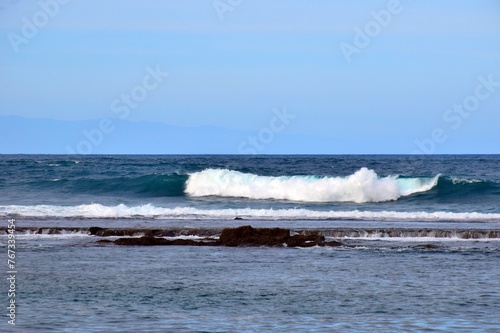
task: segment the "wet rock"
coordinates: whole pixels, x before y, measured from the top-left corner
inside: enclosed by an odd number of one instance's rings
[[[172,230],[162,230],[155,233],[154,236],[159,237],[173,237],[177,236],[176,232]]]
[[[141,234],[152,237],[156,230],[151,230],[147,229],[143,230],[137,229],[107,229],[102,232],[100,236],[104,237],[117,236],[137,236]]]
[[[290,233],[288,229],[274,228],[269,228],[257,229],[250,226],[244,226],[236,228],[227,228],[222,230],[219,240],[220,245],[233,247],[238,246],[283,246],[287,238],[290,237]]]
[[[98,227],[90,227],[88,230],[88,233],[89,231],[90,235],[101,236],[102,232],[106,229]]]
[[[329,241],[324,243],[324,246],[336,247],[340,246],[344,246],[344,244],[340,242],[336,241]],[[352,246],[347,246],[350,247]]]
[[[162,238],[144,236],[137,238],[121,238],[114,241],[115,245],[139,246],[156,246],[179,245],[183,245],[196,246],[205,245],[192,240],[181,239],[173,240],[169,240]]]
[[[186,246],[207,246],[216,245],[216,243],[214,242],[197,241],[186,239],[167,240],[167,239],[148,236],[142,236],[144,237],[128,238],[120,238],[114,241],[114,244],[118,245],[133,246]]]
[[[339,246],[343,244],[333,241],[329,242],[325,242],[325,238],[317,232],[308,232],[304,234],[300,234],[290,235],[290,230],[279,228],[254,228],[250,226],[243,226],[236,228],[226,228],[221,231],[219,239],[216,241],[210,238],[207,238],[197,241],[186,239],[169,240],[155,236],[162,235],[165,231],[157,230],[141,230],[145,234],[143,237],[127,238],[120,238],[114,241],[115,245],[136,246],[167,246],[171,245],[192,246],[224,246],[233,247],[242,246],[299,247],[328,246]],[[98,235],[109,235],[116,236],[118,233],[123,234],[130,234],[132,230],[98,229],[90,231]],[[136,234],[139,230],[133,230]]]
[[[288,237],[285,242],[287,246],[292,247],[305,247],[322,246],[325,244],[325,240],[324,236],[317,234],[314,234],[310,235],[296,235]]]
[[[60,229],[58,228],[39,228],[34,232],[37,234],[45,234],[49,235],[60,234]]]
[[[140,237],[138,238],[120,238],[114,241],[115,245],[137,246],[151,246],[168,245],[169,241],[165,239],[161,238],[149,237]]]
[[[325,242],[325,237],[316,232],[314,232],[304,235],[301,234],[290,236],[290,230],[278,228],[254,228],[250,226],[243,226],[236,228],[231,228],[223,229],[219,241],[220,245],[235,247],[236,246],[277,246],[300,247],[327,246],[339,246],[343,244],[336,242]]]

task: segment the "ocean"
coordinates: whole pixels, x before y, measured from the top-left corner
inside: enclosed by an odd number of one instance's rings
[[[385,332],[500,332],[500,155],[458,155],[428,156],[392,155],[279,156],[125,155],[0,155],[0,215],[5,231],[0,238],[5,278],[15,275],[15,296],[9,292],[9,283],[4,283],[4,322],[0,322],[0,332]],[[120,246],[98,240],[116,240],[116,236],[100,237],[89,234],[90,227],[117,229],[130,228],[142,230],[160,229],[172,232],[168,239],[217,239],[222,228],[243,226],[288,228],[297,233],[315,231],[344,245],[337,247],[310,247],[306,248],[264,247]],[[9,243],[15,237],[15,266],[8,268]],[[8,307],[13,298],[16,306],[13,323]]]

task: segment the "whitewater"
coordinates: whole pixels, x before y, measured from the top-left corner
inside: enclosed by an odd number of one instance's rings
[[[364,167],[347,177],[288,176],[275,177],[263,176],[224,169],[209,169],[189,175],[185,192],[194,197],[199,196],[241,197],[253,199],[270,199],[309,202],[354,202],[358,203],[373,202],[380,202],[396,200],[403,196],[408,196],[416,193],[428,191],[436,185],[440,175],[430,178],[400,178],[396,176],[379,177],[375,171]]]
[[[123,204],[115,206],[107,206],[95,203],[86,205],[70,206],[36,205],[32,206],[22,206],[16,205],[0,206],[0,217],[21,217],[35,219],[67,218],[110,219],[155,219],[174,220],[179,219],[188,220],[192,219],[203,220],[232,220],[236,218],[267,220],[355,220],[378,221],[459,221],[470,222],[493,221],[500,222],[500,214],[492,213],[464,212],[463,213],[442,211],[430,212],[419,211],[411,212],[387,211],[362,211],[358,210],[342,211],[324,211],[299,208],[287,209],[255,209],[249,208],[227,209],[203,209],[191,207],[178,207],[172,208],[158,207],[151,204],[130,207]]]

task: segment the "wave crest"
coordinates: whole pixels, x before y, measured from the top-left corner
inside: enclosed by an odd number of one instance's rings
[[[192,197],[206,196],[239,197],[254,199],[271,199],[304,202],[357,202],[355,203],[394,201],[404,196],[427,191],[436,186],[439,176],[432,178],[399,178],[395,176],[380,177],[372,170],[363,167],[352,175],[344,177],[292,176],[270,177],[224,169],[209,169],[191,174],[186,184],[186,193]]]

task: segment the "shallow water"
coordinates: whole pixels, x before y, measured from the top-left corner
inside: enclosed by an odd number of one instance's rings
[[[354,332],[426,331],[431,332],[497,332],[500,325],[500,251],[462,250],[457,251],[377,248],[341,249],[229,248],[161,247],[157,248],[79,246],[27,247],[20,255],[18,326],[36,332],[56,331],[65,332],[166,332],[245,332],[308,331],[329,332],[339,330]]]

